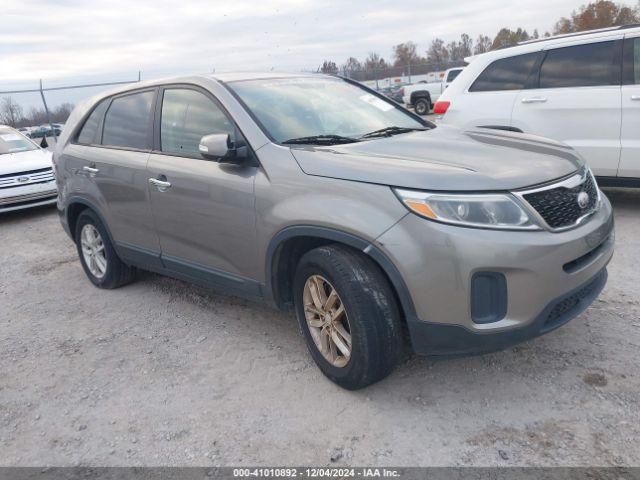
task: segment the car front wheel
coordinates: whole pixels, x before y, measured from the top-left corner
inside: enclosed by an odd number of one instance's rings
[[[425,115],[429,113],[431,108],[429,99],[425,98],[420,98],[422,99],[418,99],[415,103],[415,112],[420,115]]]
[[[314,249],[304,255],[298,264],[294,280],[294,291],[296,315],[311,355],[322,372],[341,387],[352,390],[358,389],[380,380],[390,373],[399,360],[402,350],[400,315],[392,290],[384,274],[374,262],[363,254],[349,248],[338,245],[329,245]]]

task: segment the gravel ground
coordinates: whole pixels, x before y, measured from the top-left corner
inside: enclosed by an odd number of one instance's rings
[[[609,190],[617,219],[617,251],[611,265],[609,282],[603,294],[583,315],[551,334],[496,354],[452,359],[411,358],[386,380],[359,392],[343,391],[324,378],[312,363],[292,317],[263,306],[205,291],[181,282],[146,273],[136,283],[115,291],[99,291],[84,277],[72,243],[62,231],[54,209],[43,209],[0,216],[0,466],[53,465],[324,465],[640,465],[640,269],[640,190]]]

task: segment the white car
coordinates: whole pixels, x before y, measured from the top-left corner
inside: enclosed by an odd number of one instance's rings
[[[0,125],[0,213],[43,205],[56,203],[57,190],[52,163],[52,153],[42,149],[30,139],[11,127]]]
[[[434,113],[440,115],[437,122],[464,127],[488,127],[527,133],[553,138],[571,146],[583,156],[603,185],[640,186],[640,27],[636,25],[598,30],[526,42],[514,47],[494,51],[467,59],[471,63],[446,90],[434,107]]]
[[[434,104],[449,85],[462,71],[464,67],[459,67],[446,70],[442,80],[437,82],[423,83],[417,83],[403,87],[403,101],[405,105],[414,107],[417,114],[422,115],[428,114]]]

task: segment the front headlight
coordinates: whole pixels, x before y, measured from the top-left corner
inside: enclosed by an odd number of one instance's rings
[[[514,197],[508,194],[459,194],[431,193],[401,189],[394,189],[395,193],[410,210],[423,217],[445,223],[471,227],[501,229],[537,230],[541,229]]]

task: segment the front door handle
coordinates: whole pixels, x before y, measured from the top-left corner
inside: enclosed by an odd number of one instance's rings
[[[537,103],[543,103],[547,101],[547,98],[543,97],[530,97],[528,98],[524,98],[520,101],[524,104]]]
[[[82,170],[90,177],[92,178],[96,176],[99,173],[99,169],[93,167],[85,166],[84,166]]]
[[[640,101],[640,95],[632,95],[631,98],[632,101]]]
[[[150,184],[156,187],[158,191],[163,192],[164,192],[171,187],[171,183],[167,181],[160,180],[155,178],[149,178],[148,180]]]

